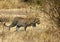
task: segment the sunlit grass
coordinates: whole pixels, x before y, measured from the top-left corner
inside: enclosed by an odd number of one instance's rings
[[[20,17],[24,17],[25,19],[26,17],[34,17],[35,16],[35,17],[39,17],[40,20],[40,24],[36,26],[34,29],[33,27],[28,27],[26,31],[24,31],[24,27],[21,27],[19,32],[16,31],[16,27],[12,27],[10,31],[8,29],[7,27],[3,26],[3,23],[2,22],[0,22],[0,42],[60,42],[60,31],[57,25],[54,23],[54,21],[52,21],[52,19],[49,17],[50,16],[40,11],[41,6],[35,5],[33,4],[33,5],[31,5],[27,3],[21,2],[16,0],[14,1],[14,0],[11,0],[11,1],[10,0],[2,0],[0,1],[0,9],[17,9],[18,8],[18,9],[22,9],[22,11],[24,11],[25,13],[22,13],[22,14],[25,14],[26,13],[26,14],[28,14],[28,15],[25,15],[24,16],[23,15],[22,16],[20,15]],[[0,14],[0,18],[6,18],[9,19],[10,21],[5,24],[10,25],[14,17],[16,17],[18,14],[15,15],[15,14],[13,15],[13,14]],[[35,12],[33,12],[32,13],[30,11],[35,10]],[[29,10],[30,8],[31,10]],[[24,10],[24,9],[26,9]],[[37,11],[38,10],[38,11]],[[26,12],[27,12],[27,13]]]

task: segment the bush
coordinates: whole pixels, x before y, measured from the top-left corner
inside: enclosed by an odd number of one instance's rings
[[[43,0],[21,0],[22,2],[31,3],[29,4],[34,4],[41,5]]]

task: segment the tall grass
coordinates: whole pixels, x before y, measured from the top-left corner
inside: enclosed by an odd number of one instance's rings
[[[40,25],[37,25],[36,28],[30,27],[27,28],[27,31],[24,31],[24,29],[22,26],[19,30],[21,31],[17,32],[15,31],[16,29],[16,27],[12,27],[10,31],[9,31],[7,27],[3,26],[3,23],[0,23],[0,42],[60,42],[60,28],[59,30],[60,26],[58,26],[59,22],[58,21],[58,16],[56,12],[57,11],[53,11],[55,10],[51,11],[52,14],[48,13],[50,14],[48,14],[40,10],[40,5],[42,5],[41,1],[45,1],[43,0],[0,0],[0,9],[15,9],[13,8],[17,9],[15,8],[21,9],[22,8],[22,11],[20,11],[24,13],[22,14],[26,13],[26,16],[29,17],[35,17],[33,16],[39,17],[40,21]],[[0,19],[2,17],[3,18],[7,17],[9,20],[13,20],[14,17],[18,15],[17,14],[13,15],[14,14],[7,14],[9,15],[5,14],[0,14]],[[11,21],[6,24],[9,25],[12,23],[9,23],[13,21]],[[33,10],[34,10],[36,11],[34,12],[29,12]],[[24,9],[23,8],[25,8],[25,11]],[[23,15],[22,17],[24,17]],[[54,18],[54,22],[53,20]],[[45,5],[45,4],[44,3],[44,5]],[[27,12],[26,10],[27,9]],[[29,10],[30,9],[32,10]],[[38,10],[38,11],[37,12],[37,10]],[[28,15],[27,16],[27,14],[28,14]],[[56,25],[56,23],[57,23],[57,24]]]

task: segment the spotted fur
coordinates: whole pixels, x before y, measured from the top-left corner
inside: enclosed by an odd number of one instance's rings
[[[13,20],[11,25],[7,26],[5,22],[4,25],[4,26],[9,27],[9,31],[11,27],[12,29],[12,27],[16,26],[16,30],[18,31],[20,27],[24,27],[26,31],[26,28],[30,26],[35,27],[36,27],[36,24],[40,24],[40,20],[37,18],[27,18],[15,17]]]

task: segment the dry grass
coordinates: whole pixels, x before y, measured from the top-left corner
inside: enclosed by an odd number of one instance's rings
[[[24,3],[19,1],[20,0],[0,0],[0,9],[14,9],[19,8],[17,9],[22,8],[27,8],[28,6],[28,5]]]
[[[8,28],[3,26],[3,24],[1,24],[1,26],[0,26],[0,40],[1,42],[60,42],[60,32],[57,25],[50,19],[49,15],[46,14],[42,12],[39,12],[41,14],[39,15],[40,21],[41,22],[40,25],[37,25],[37,27],[36,28],[30,27],[27,28],[27,31],[24,31],[24,28],[22,27],[21,27],[19,32],[14,31],[16,30],[16,27],[13,27],[13,28],[12,27],[10,31],[8,29]],[[8,25],[11,23],[8,23]],[[12,18],[12,17],[9,17]],[[33,15],[31,14],[31,15]],[[6,16],[6,15],[5,15]],[[11,15],[10,15],[11,16]],[[4,30],[3,30],[4,29]]]
[[[41,22],[39,26],[38,24],[36,28],[30,27],[27,28],[27,32],[26,30],[25,32],[23,27],[21,27],[19,32],[14,31],[16,30],[16,27],[11,28],[10,32],[7,27],[3,26],[2,22],[1,24],[0,22],[0,42],[60,42],[60,31],[58,25],[57,27],[57,23],[56,25],[55,22],[51,19],[49,15],[42,12],[35,8],[38,7],[39,9],[39,6],[34,7],[30,6],[29,6],[26,4],[22,2],[20,3],[16,0],[15,1],[13,0],[9,1],[11,0],[3,0],[1,1],[0,2],[0,9],[12,9],[16,8],[14,9],[18,8],[22,9],[22,11],[24,11],[24,13],[23,13],[21,14],[27,13],[25,14],[29,14],[24,16],[32,17],[35,16],[36,16],[40,18],[40,22]],[[9,14],[0,14],[0,17],[5,18],[3,17],[8,17],[8,19],[13,20],[13,18],[18,14],[14,15],[16,14],[13,15]],[[36,11],[31,13],[31,12],[28,11],[31,11],[35,9]],[[7,23],[9,24],[7,25],[9,25],[11,21]],[[27,9],[28,12],[26,13],[26,10]],[[25,8],[25,10],[23,10],[23,8]],[[30,10],[28,10],[28,9],[32,9]],[[31,8],[31,7],[32,7],[33,8]],[[38,10],[39,11],[37,11],[37,10]],[[37,15],[38,14],[40,15]],[[20,16],[21,16],[21,15],[20,14]],[[32,15],[33,15],[34,16],[32,16]],[[23,16],[22,15],[22,17],[23,17]],[[24,18],[25,18],[26,17],[24,17]]]

